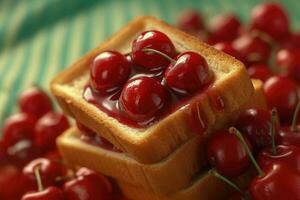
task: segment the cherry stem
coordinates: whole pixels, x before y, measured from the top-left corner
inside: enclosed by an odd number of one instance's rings
[[[174,63],[177,61],[175,60],[166,54],[157,50],[150,48],[145,48],[144,47],[143,52],[150,53],[148,52],[153,53],[155,53],[160,55],[169,60],[170,62]]]
[[[300,100],[299,100],[294,113],[291,127],[291,131],[293,132],[297,131],[297,125],[298,117],[300,110]]]
[[[230,129],[229,127],[229,132],[237,136],[240,141],[243,145],[250,159],[258,172],[260,177],[264,176],[265,174],[261,168],[256,161],[247,143],[244,138],[240,132],[240,131],[233,127],[231,127]]]
[[[273,108],[271,112],[271,132],[272,152],[273,155],[277,155],[277,151],[275,138],[276,134],[276,124],[278,117],[277,118],[278,114],[277,109],[275,108]]]
[[[221,180],[232,187],[233,188],[240,193],[244,195],[245,195],[244,193],[237,185],[227,178],[219,173],[214,169],[212,169],[211,172],[215,177]]]
[[[35,175],[37,183],[38,189],[39,193],[40,192],[44,190],[40,174],[40,166],[39,165],[35,167],[34,170]]]

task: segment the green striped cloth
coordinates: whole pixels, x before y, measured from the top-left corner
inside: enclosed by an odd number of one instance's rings
[[[108,1],[102,0],[0,0],[0,128],[4,119],[16,110],[16,98],[21,91],[33,84],[41,85],[47,89],[49,82],[53,76],[66,67],[82,55],[100,43],[106,38],[136,16],[143,15],[153,15],[163,19],[170,23],[174,23],[179,14],[185,9],[190,8],[194,8],[203,11],[206,20],[217,14],[224,12],[236,12],[245,22],[249,17],[249,13],[252,7],[261,1],[255,0],[245,0],[241,1],[231,0],[120,0]],[[294,29],[300,26],[300,0],[282,0],[282,2],[288,10],[292,18]]]

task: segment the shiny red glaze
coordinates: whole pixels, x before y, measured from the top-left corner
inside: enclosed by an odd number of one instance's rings
[[[206,115],[199,105],[196,103],[194,103],[189,105],[189,109],[187,109],[186,114],[187,124],[188,122],[189,127],[193,132],[197,134],[202,135],[204,134],[208,127],[208,120]]]
[[[38,147],[45,150],[51,150],[56,149],[56,138],[69,128],[69,123],[65,115],[61,113],[59,113],[49,112],[37,121],[35,128],[35,142]]]
[[[274,39],[276,40],[280,40],[285,37],[289,34],[289,19],[287,14],[281,4],[277,3],[267,2],[269,3],[263,3],[258,5],[252,10],[251,15],[251,29],[253,29],[261,31],[268,34],[270,36]]]
[[[56,185],[57,181],[56,180],[57,177],[61,177],[65,175],[66,171],[66,167],[60,162],[54,161],[44,158],[39,158],[34,160],[29,163],[24,167],[22,172],[25,178],[26,186],[27,191],[36,190],[36,181],[35,172],[34,172],[36,167],[39,167],[39,170],[42,182],[44,187],[46,187]]]
[[[233,41],[233,48],[237,50],[240,54],[241,56],[241,60],[247,65],[255,64],[260,63],[267,63],[269,59],[271,48],[269,44],[259,37],[249,33],[245,33]]]
[[[64,195],[62,190],[56,187],[55,187],[52,186],[47,188],[42,191],[35,192],[31,192],[24,195],[23,196],[21,200],[65,200]]]
[[[240,30],[241,24],[239,20],[234,14],[228,13],[226,14],[220,15],[213,18],[209,28],[209,37],[215,38],[213,39],[216,41],[220,41],[218,42],[225,41],[231,41],[235,39],[238,35]]]
[[[138,122],[150,120],[154,118],[156,114],[164,108],[168,102],[168,95],[167,91],[163,85],[159,82],[153,78],[149,77],[140,77],[129,80],[123,89],[119,99],[119,104],[122,111],[131,119]]]
[[[18,113],[13,115],[6,119],[3,126],[3,140],[6,146],[14,145],[16,143],[21,140],[26,139],[32,140],[33,139],[34,131],[34,127],[36,122],[36,118],[28,114],[24,113]]]
[[[33,87],[26,90],[20,94],[18,101],[20,109],[22,112],[27,113],[34,116],[38,118],[42,116],[53,109],[52,102],[49,96],[41,89],[37,87]]]
[[[248,167],[250,163],[249,157],[244,146],[240,141],[234,134],[230,134],[228,130],[223,130],[216,133],[208,143],[207,148],[207,156],[211,165],[216,168],[218,172],[225,176],[234,177],[238,176],[245,172]]]
[[[254,64],[247,68],[248,74],[249,74],[251,78],[263,80],[261,81],[265,81],[273,75],[273,73],[267,65],[263,64]]]
[[[214,90],[210,90],[207,92],[208,94],[211,105],[214,110],[214,111],[219,112],[220,112],[224,111],[226,106],[224,98],[219,94],[220,93]]]
[[[134,63],[139,66],[149,70],[155,70],[162,69],[168,66],[170,62],[170,61],[161,55],[155,53],[145,52],[144,53],[144,48],[149,48],[154,49],[163,53],[173,58],[176,54],[176,51],[174,46],[172,42],[168,37],[168,36],[161,32],[154,30],[149,30],[151,31],[146,31],[142,33],[133,41],[132,46],[132,58]]]
[[[235,125],[239,131],[241,131],[242,134],[246,136],[249,141],[254,148],[254,150],[258,150],[271,144],[271,115],[269,111],[264,109],[258,108],[247,108],[249,109],[242,110],[237,120]]]
[[[239,60],[241,59],[241,56],[239,52],[233,47],[232,43],[228,42],[220,42],[218,43],[217,43],[213,46],[218,50],[223,51],[223,52],[228,54],[234,57]]]
[[[289,48],[293,49],[296,48],[300,49],[300,34],[299,32],[297,33],[290,33],[288,36],[284,37],[280,44],[281,48],[285,48],[289,49]]]
[[[177,23],[177,27],[182,30],[188,32],[193,32],[200,31],[204,29],[204,26],[202,17],[198,11],[194,10],[187,10],[181,14],[179,18]]]
[[[95,90],[102,94],[106,94],[114,91],[123,86],[127,80],[131,72],[131,66],[129,62],[124,55],[118,52],[114,51],[104,51],[97,56],[93,61],[90,67],[91,84]]]
[[[298,125],[298,129],[296,131],[292,131],[290,126],[283,126],[279,128],[278,133],[276,136],[276,140],[278,144],[288,145],[292,145],[296,146],[300,148],[300,125]]]
[[[282,70],[283,74],[285,74],[292,78],[298,82],[299,85],[300,81],[300,49],[293,49],[289,48],[291,49],[281,49],[281,50],[277,52],[276,59],[276,63]]]
[[[207,62],[200,54],[191,51],[187,51],[178,55],[176,58],[176,62],[170,64],[165,73],[165,80],[168,86],[176,93],[183,95],[189,95],[194,93],[203,88],[211,81],[211,77]]]
[[[267,79],[264,85],[264,90],[267,101],[269,108],[277,108],[280,118],[283,121],[290,121],[293,115],[295,109],[298,102],[297,85],[293,80],[287,77],[277,76],[272,76],[271,78]]]
[[[66,200],[110,200],[112,197],[112,187],[109,181],[105,177],[90,170],[85,168],[81,168],[76,174],[76,178],[72,179],[68,181],[64,184],[63,189],[65,196]]]
[[[265,176],[260,177],[258,176],[252,179],[250,186],[250,194],[253,200],[300,200],[300,173],[295,169],[284,163],[275,164],[268,167],[265,171]]]

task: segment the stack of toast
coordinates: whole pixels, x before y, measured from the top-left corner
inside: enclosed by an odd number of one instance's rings
[[[250,79],[242,63],[230,56],[218,51],[196,38],[178,30],[167,24],[153,17],[139,17],[126,26],[101,45],[84,56],[57,76],[51,83],[52,91],[64,112],[97,134],[110,142],[118,151],[105,148],[83,141],[79,130],[75,125],[57,139],[58,147],[69,164],[75,166],[84,166],[99,172],[114,179],[123,194],[128,198],[134,200],[162,200],[225,199],[231,191],[230,187],[212,175],[207,163],[205,147],[207,141],[217,130],[229,127],[234,121],[241,109],[252,106],[265,108],[266,104],[261,81]],[[89,67],[94,58],[100,53],[107,50],[116,50],[125,54],[130,52],[130,46],[133,40],[142,32],[148,30],[158,30],[167,35],[173,42],[177,51],[181,52],[187,50],[197,52],[205,58],[214,76],[213,82],[209,88],[200,94],[193,97],[171,113],[148,127],[142,128],[135,128],[125,125],[88,102],[82,97],[83,91],[89,81]],[[200,134],[192,128],[186,119],[187,114],[196,116],[200,123],[205,123],[205,130]],[[246,173],[233,181],[242,186],[247,183],[250,173]],[[216,99],[223,104],[222,109],[216,109]]]

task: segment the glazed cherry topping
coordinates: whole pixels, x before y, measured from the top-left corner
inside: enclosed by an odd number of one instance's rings
[[[207,146],[207,155],[211,165],[215,167],[218,172],[225,176],[235,177],[241,175],[246,170],[250,163],[248,155],[243,145],[237,137],[233,134],[232,134],[227,130],[223,130],[218,132],[217,132],[209,142]]]
[[[42,149],[47,150],[51,150],[56,148],[56,138],[66,130],[69,128],[69,123],[64,114],[58,113],[49,112],[37,121],[35,128],[35,141],[36,145]]]
[[[140,122],[150,120],[161,110],[165,107],[168,101],[168,95],[167,91],[163,85],[159,82],[153,78],[149,77],[138,77],[140,78],[135,78],[128,81],[124,87],[120,96],[119,103],[120,108],[124,113],[126,115],[131,119]]]
[[[270,108],[274,107],[278,109],[279,116],[282,121],[286,121],[291,120],[291,118],[296,107],[298,101],[297,84],[291,79],[286,77],[278,76],[273,76],[267,80],[266,81],[264,85],[264,89],[267,101]]]
[[[47,94],[41,89],[37,87],[33,87],[28,89],[21,93],[18,100],[20,109],[22,112],[27,113],[34,116],[38,118],[45,114],[53,109],[51,100]]]
[[[223,52],[228,54],[234,57],[239,60],[241,59],[241,56],[239,52],[233,47],[232,43],[228,42],[220,42],[218,43],[217,43],[213,46],[218,50],[223,51]]]
[[[147,48],[155,49],[155,50],[163,53],[167,55],[172,58],[176,55],[175,47],[174,46],[171,40],[163,33],[156,30],[149,30],[151,31],[146,31],[142,33],[133,41],[132,46],[132,57],[133,61],[136,65],[152,71],[154,70],[163,69],[167,67],[169,65],[170,61],[164,57],[158,54],[150,52],[145,52],[144,49]]]
[[[177,56],[175,62],[171,63],[167,69],[165,73],[165,79],[168,86],[174,91],[179,94],[186,95],[192,94],[197,91],[203,88],[211,80],[211,76],[209,70],[208,65],[205,59],[199,54],[191,51],[186,52],[182,53]]]
[[[251,16],[251,28],[254,29],[261,31],[268,34],[270,36],[276,40],[279,40],[288,35],[289,31],[289,20],[287,14],[281,5],[276,3],[271,3],[267,2],[269,3],[260,4],[255,7],[252,11]]]
[[[95,89],[102,94],[106,94],[114,91],[122,86],[127,80],[129,76],[131,71],[131,67],[128,61],[125,56],[118,52],[114,51],[106,51],[99,54],[94,60],[90,68],[91,83],[94,89]]]
[[[273,75],[272,71],[270,69],[267,65],[263,64],[255,64],[253,65],[252,65],[247,68],[248,74],[249,74],[251,78],[263,80],[261,81],[265,81]]]
[[[177,24],[178,28],[182,30],[190,33],[194,33],[198,31],[200,31],[204,29],[204,25],[203,22],[202,17],[198,11],[194,10],[188,10],[181,14],[181,15],[178,20]]]

